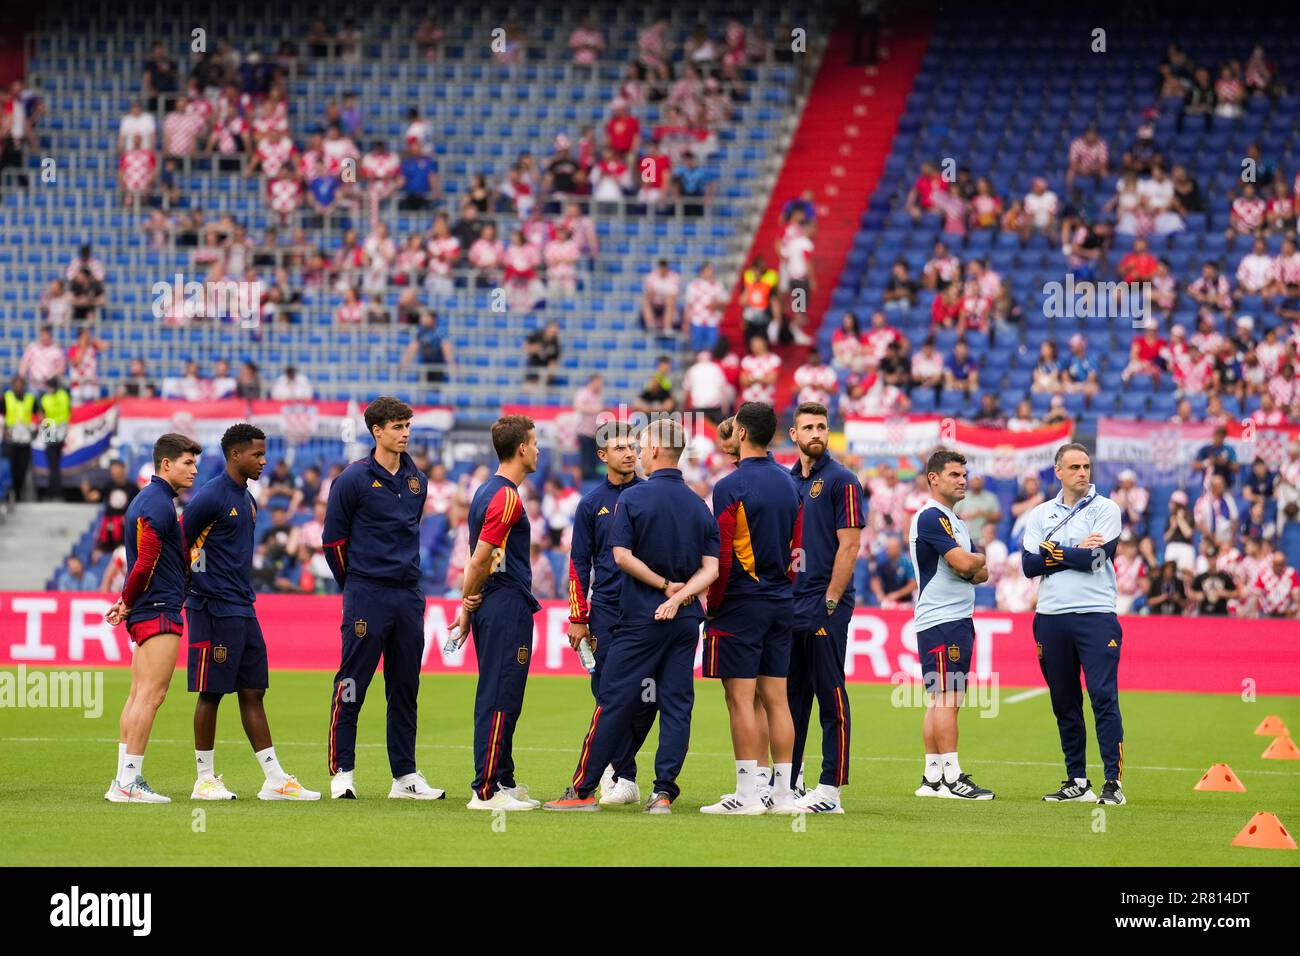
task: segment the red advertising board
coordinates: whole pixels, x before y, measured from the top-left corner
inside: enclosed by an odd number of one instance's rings
[[[1300,694],[1300,626],[1295,621],[1125,617],[1120,682],[1123,689],[1239,693],[1248,685],[1261,694]],[[0,666],[126,666],[132,653],[123,627],[110,627],[102,618],[111,603],[106,595],[89,593],[0,592]],[[334,670],[338,664],[341,597],[262,595],[257,602],[258,617],[267,637],[272,668]],[[849,680],[886,682],[920,675],[912,617],[908,612],[867,608],[856,611],[850,629],[846,669]],[[975,671],[980,679],[1004,686],[1043,686],[1032,635],[1032,615],[989,612],[976,615]],[[568,604],[549,600],[535,616],[532,673],[582,675],[581,666],[566,639]],[[430,599],[425,609],[425,673],[472,673],[476,665],[471,648],[444,657],[442,648],[458,605],[454,600]]]

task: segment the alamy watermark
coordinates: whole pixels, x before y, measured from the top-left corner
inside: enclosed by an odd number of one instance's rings
[[[1131,320],[1135,328],[1143,327],[1153,315],[1154,290],[1151,282],[1128,282],[1076,280],[1072,273],[1067,273],[1064,282],[1050,281],[1043,285],[1043,313],[1048,318],[1123,318]]]
[[[186,280],[184,274],[176,273],[172,282],[163,281],[155,282],[150,290],[153,296],[152,313],[156,319],[190,320],[198,318],[238,320],[242,328],[249,329],[259,327],[262,308],[263,284],[259,281],[246,282],[233,280],[207,281]]]
[[[19,664],[16,671],[0,671],[0,709],[13,708],[34,708],[81,709],[87,719],[98,719],[103,713],[103,691],[104,675],[102,671],[79,670],[56,671],[40,670],[28,671],[26,665]]]

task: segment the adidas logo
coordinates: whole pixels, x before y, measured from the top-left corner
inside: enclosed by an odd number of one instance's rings
[[[267,756],[269,757],[265,758],[264,763],[269,763],[273,761],[273,757]]]
[[[232,507],[229,513],[229,516],[237,516],[238,514],[236,507]]]
[[[602,506],[600,510],[597,514],[597,516],[606,515],[610,513],[607,507]]]
[[[817,631],[815,636],[827,636],[827,630],[823,627]]]
[[[415,793],[417,788],[414,784],[411,784],[404,787],[407,792]]]
[[[129,763],[125,765],[125,769],[135,769],[135,765]]]
[[[375,479],[372,484],[371,488],[378,488],[382,487],[381,482],[377,479]]]
[[[1108,644],[1107,646],[1111,648],[1118,647],[1117,643],[1113,638]]]

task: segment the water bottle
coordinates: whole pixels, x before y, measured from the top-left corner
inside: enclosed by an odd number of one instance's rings
[[[591,648],[589,638],[583,638],[580,642],[577,650],[581,663],[589,673],[594,673],[596,664],[594,654]]]
[[[458,650],[460,646],[459,636],[460,630],[459,626],[453,626],[450,631],[446,642],[443,648],[443,653],[446,655],[452,654]]]

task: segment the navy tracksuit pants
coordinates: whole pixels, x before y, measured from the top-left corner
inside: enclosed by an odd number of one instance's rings
[[[416,771],[415,749],[420,670],[424,647],[424,597],[418,586],[389,586],[348,575],[343,589],[342,648],[340,667],[334,678],[328,740],[328,764],[330,774],[354,770],[357,719],[382,654],[387,705],[387,749],[393,778]]]
[[[474,709],[474,752],[475,776],[470,787],[480,799],[489,800],[498,789],[516,787],[513,757],[513,735],[521,712],[533,648],[533,614],[541,607],[531,595],[508,587],[500,587],[484,594],[483,603],[471,616],[470,624],[477,659],[478,675]]]
[[[1100,752],[1106,780],[1121,780],[1123,765],[1123,731],[1118,698],[1117,675],[1123,635],[1115,613],[1081,613],[1039,614],[1034,616],[1033,629],[1042,673],[1048,685],[1052,707],[1057,722],[1068,778],[1086,778],[1086,737],[1080,671],[1084,674],[1093,711]]]
[[[632,624],[620,622],[615,639],[610,643],[602,670],[597,703],[572,781],[580,796],[586,797],[596,790],[604,768],[625,745],[635,720],[648,702],[658,705],[660,725],[653,791],[666,793],[674,801],[681,791],[676,782],[687,754],[694,694],[694,659],[699,640],[700,622],[695,618]]]
[[[613,768],[615,779],[627,779],[635,782],[637,772],[636,755],[643,745],[654,722],[658,704],[649,700],[634,715],[629,726],[629,733],[622,746],[617,749],[610,762]],[[595,669],[591,677],[592,695],[598,702],[600,682],[617,619],[615,614],[592,607],[589,617],[589,627],[594,645]]]
[[[848,784],[851,717],[845,682],[845,663],[849,623],[853,614],[853,605],[839,604],[833,615],[827,616],[822,608],[814,609],[814,613],[796,615],[787,683],[787,697],[796,732],[791,766],[797,769],[803,763],[813,703],[817,701],[822,731],[822,767],[819,780],[821,784],[839,787]]]

